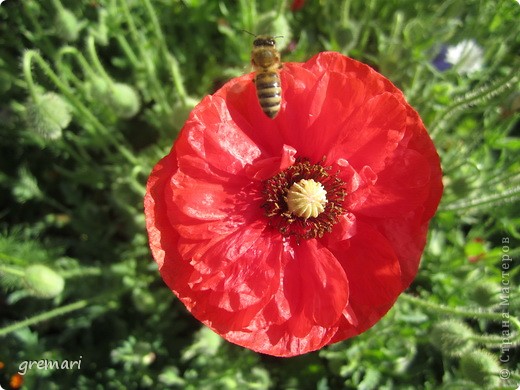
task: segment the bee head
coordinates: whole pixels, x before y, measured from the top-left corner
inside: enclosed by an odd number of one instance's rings
[[[260,47],[265,46],[274,47],[275,45],[275,40],[273,37],[265,36],[259,36],[261,37],[257,37],[253,42],[253,46],[256,47]]]

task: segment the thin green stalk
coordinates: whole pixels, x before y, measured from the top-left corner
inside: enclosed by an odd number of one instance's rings
[[[393,45],[397,45],[400,40],[399,38],[402,34],[404,23],[405,21],[404,16],[402,12],[399,11],[394,14],[394,22],[392,28],[392,30],[390,36],[390,44]]]
[[[120,1],[122,11],[129,28],[131,37],[138,50],[149,80],[151,90],[155,95],[154,99],[159,102],[159,103],[164,113],[171,113],[172,109],[165,94],[161,84],[157,77],[154,65],[151,61],[151,55],[143,48],[147,47],[146,42],[143,42],[134,22],[132,14],[131,14],[126,1]]]
[[[23,71],[29,92],[33,101],[37,104],[41,103],[40,102],[39,94],[37,93],[36,86],[33,79],[32,75],[31,64],[31,59],[30,54],[34,52],[30,51],[26,52],[23,58]]]
[[[144,195],[146,192],[146,187],[141,184],[137,179],[133,178],[130,180],[128,182],[131,188],[138,194]]]
[[[516,83],[519,81],[519,77],[513,72],[513,73],[491,83],[486,86],[478,88],[456,100],[441,113],[439,119],[432,125],[430,133],[432,139],[435,140],[442,132],[444,130],[449,127],[449,121],[454,119],[458,113],[463,111],[466,108],[484,101],[487,101],[509,89]]]
[[[401,294],[400,299],[434,312],[441,314],[445,314],[462,317],[470,318],[483,319],[500,322],[501,323],[505,321],[504,314],[500,312],[482,311],[475,311],[464,308],[453,308],[446,306],[429,302],[420,298],[412,296],[408,294]],[[508,339],[514,345],[520,344],[520,320],[512,315],[508,315],[507,319],[516,329],[516,333],[511,333]],[[499,344],[503,342],[503,338],[501,337],[490,335],[484,335],[480,336],[474,336],[471,338],[484,344]]]
[[[77,85],[81,85],[82,83],[79,78],[74,75],[69,68],[65,69],[64,64],[64,55],[70,55],[77,60],[85,76],[95,74],[92,68],[84,56],[77,48],[70,46],[65,46],[59,50],[57,56],[56,65],[60,73],[68,73],[70,78],[74,80]]]
[[[57,11],[59,12],[64,10],[64,8],[62,4],[59,0],[52,0],[52,2]]]
[[[2,265],[0,265],[0,274],[5,273],[3,274],[8,274],[19,277],[24,277],[25,275],[24,271],[14,267]],[[1,253],[0,256],[0,257],[4,257]],[[4,256],[7,257],[9,256]]]
[[[130,12],[127,2],[125,0],[121,0],[120,3],[122,11],[128,25],[129,30],[131,39],[135,42],[134,43],[139,50],[141,49],[141,42],[138,31],[135,24]]]
[[[412,101],[417,93],[417,92],[422,85],[422,80],[423,72],[425,68],[423,66],[417,65],[415,68],[414,74],[410,83],[410,85],[407,89],[407,91],[405,94],[408,101]]]
[[[363,7],[364,13],[360,24],[362,30],[361,34],[360,45],[356,48],[361,51],[365,51],[370,35],[370,31],[373,27],[372,21],[374,20],[373,15],[373,10],[376,6],[376,0],[369,0],[368,5],[366,2]]]
[[[93,160],[91,156],[87,152],[79,139],[80,137],[73,133],[69,132],[65,132],[63,135],[64,140],[69,142],[63,142],[65,149],[76,161],[82,165],[89,166],[87,165],[93,166]]]
[[[165,38],[160,25],[156,14],[151,4],[150,0],[142,0],[143,3],[150,17],[151,21],[151,25],[155,35],[159,43],[163,58],[163,60],[167,60],[168,56],[168,50]]]
[[[91,60],[93,64],[97,71],[97,73],[101,75],[110,86],[113,82],[112,78],[108,74],[103,66],[100,61],[96,51],[94,37],[90,34],[87,39],[87,49]]]
[[[151,57],[146,53],[144,55],[144,62],[147,72],[150,76],[150,80],[157,99],[164,112],[168,113],[171,112],[171,106],[168,102],[168,100],[160,83],[156,76],[155,67],[151,61]]]
[[[490,186],[495,185],[501,183],[508,183],[519,182],[520,180],[520,172],[510,172],[512,173],[504,172],[499,172],[499,173],[495,175],[489,179],[487,181],[485,184],[486,188],[490,188]],[[480,188],[484,188],[483,184]]]
[[[351,0],[344,0],[342,3],[340,16],[341,14],[341,23],[339,23],[343,26],[346,26],[350,24],[350,14]]]
[[[43,31],[43,29],[40,23],[37,18],[35,18],[34,14],[28,9],[29,5],[27,1],[20,2],[23,6],[23,11],[30,21],[33,27],[32,30],[36,36],[41,37],[42,42],[38,44],[40,48],[45,49],[44,51],[50,55],[55,51],[53,46],[48,36],[49,34]]]
[[[141,67],[141,63],[138,58],[135,54],[127,40],[125,36],[121,34],[117,34],[116,38],[118,42],[125,54],[132,64],[134,68],[138,69]]]
[[[514,201],[516,199],[520,198],[520,186],[519,186],[509,188],[502,192],[497,194],[493,194],[486,196],[482,196],[478,198],[463,199],[463,200],[450,203],[443,205],[439,207],[438,211],[450,211],[473,208],[483,206],[492,206]]]
[[[257,6],[255,0],[245,1],[247,0],[239,0],[239,5],[240,15],[242,15],[242,25],[244,29],[253,33],[254,34],[258,34],[258,31],[254,31],[256,26],[255,23],[258,19],[256,13],[257,15]]]
[[[285,11],[287,8],[287,4],[286,0],[283,0],[278,2],[278,6],[276,12],[276,16],[277,18],[283,15]]]
[[[186,106],[187,95],[182,79],[181,73],[178,64],[177,60],[171,55],[170,62],[170,69],[175,88],[177,92],[183,106]]]
[[[92,276],[97,276],[102,274],[103,272],[100,268],[94,267],[87,267],[89,268],[84,268],[60,272],[60,276],[61,276],[66,279],[71,278],[77,277]]]
[[[81,300],[40,314],[12,324],[2,328],[0,328],[0,337],[5,336],[8,334],[28,326],[34,325],[71,312],[82,309],[88,306],[89,302],[86,300]]]

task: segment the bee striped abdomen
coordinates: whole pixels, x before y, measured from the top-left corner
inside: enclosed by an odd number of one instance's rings
[[[253,47],[251,55],[251,61],[256,73],[254,80],[257,92],[257,96],[260,105],[264,113],[271,119],[275,118],[279,112],[281,107],[281,99],[282,92],[280,76],[280,70],[282,66],[280,59],[280,53],[276,50],[274,37],[261,35],[256,37],[253,43]]]
[[[257,92],[257,96],[261,107],[264,113],[270,118],[274,118],[280,110],[281,104],[281,81],[278,72],[273,72],[267,71],[265,72],[257,72],[255,79],[255,84]]]

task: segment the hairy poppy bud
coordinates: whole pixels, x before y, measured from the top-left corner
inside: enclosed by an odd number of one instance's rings
[[[63,290],[65,282],[63,278],[53,270],[45,265],[37,264],[28,267],[25,271],[25,280],[27,288],[31,291],[32,294],[40,298],[53,298],[59,295]]]
[[[121,83],[113,83],[108,86],[107,93],[104,97],[104,102],[113,109],[114,113],[119,117],[126,119],[130,118],[136,115],[140,108],[140,100],[136,91],[129,85]]]
[[[487,351],[483,350],[475,350],[463,355],[460,361],[460,369],[463,376],[469,380],[484,388],[491,388],[498,385],[498,378],[499,366],[496,357]]]
[[[60,95],[52,92],[47,92],[39,97],[37,101],[29,105],[27,112],[28,126],[45,139],[52,140],[61,138],[62,134],[62,130],[68,126],[72,118],[69,105]]]
[[[499,286],[491,282],[485,281],[476,284],[470,292],[469,298],[473,301],[479,305],[484,307],[488,307],[492,306],[497,303],[497,295],[499,291]]]
[[[68,42],[76,41],[78,37],[81,30],[82,26],[78,21],[75,15],[69,10],[62,8],[58,11],[55,23],[56,23],[56,32],[59,37]]]
[[[444,354],[450,356],[460,356],[473,347],[473,343],[470,339],[473,335],[472,329],[464,323],[457,320],[446,320],[436,323],[433,327],[430,335],[432,344],[436,347]]]

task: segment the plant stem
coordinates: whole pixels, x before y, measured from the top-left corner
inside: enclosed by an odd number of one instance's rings
[[[160,81],[157,77],[155,66],[152,60],[151,54],[143,48],[149,47],[138,32],[128,5],[125,0],[120,1],[122,11],[129,28],[131,37],[138,50],[140,57],[149,80],[150,90],[155,94],[154,98],[167,116],[171,116],[172,110],[171,106],[169,103]],[[159,32],[160,36],[164,38],[161,31]],[[157,26],[153,26],[160,29],[157,21]],[[164,49],[160,52],[166,50],[168,49]],[[163,45],[167,45],[164,42]]]
[[[458,201],[443,205],[438,209],[439,212],[444,211],[449,211],[472,208],[482,206],[488,206],[486,207],[494,206],[514,201],[520,197],[520,185],[515,187],[507,188],[506,190],[500,193],[471,199],[471,198]]]
[[[469,318],[473,318],[490,320],[500,322],[506,321],[503,313],[487,311],[474,311],[463,308],[451,308],[443,305],[432,303],[417,297],[414,297],[408,294],[401,294],[400,299],[437,313]],[[517,333],[511,333],[508,338],[512,346],[520,343],[520,320],[517,318],[508,314],[507,319],[516,329]],[[483,335],[481,336],[475,336],[471,337],[472,340],[480,342],[484,344],[491,344],[495,345],[503,343],[503,337],[494,335]]]
[[[92,68],[84,56],[77,48],[70,46],[65,46],[58,51],[56,63],[58,70],[62,73],[68,72],[70,77],[72,77],[76,84],[81,85],[81,81],[68,69],[64,69],[64,62],[63,57],[68,54],[73,56],[78,62],[85,76],[89,76],[95,73]]]
[[[92,276],[97,276],[102,274],[103,272],[100,268],[94,267],[89,267],[87,268],[83,268],[66,271],[60,272],[60,275],[65,279],[77,277]]]
[[[89,53],[90,58],[94,66],[101,76],[107,81],[108,85],[112,85],[113,82],[111,78],[105,70],[105,69],[101,63],[98,56],[96,51],[94,37],[90,34],[87,39],[87,49]]]
[[[19,277],[24,277],[25,273],[21,270],[17,268],[12,267],[3,265],[0,265],[0,274],[4,273],[5,274],[10,274]],[[3,254],[0,254],[0,257],[4,257]]]
[[[277,10],[276,11],[276,18],[277,18],[283,15],[285,10],[287,9],[287,7],[286,0],[281,0],[283,1],[279,1]]]
[[[76,302],[42,313],[26,319],[7,326],[0,329],[0,337],[1,337],[25,327],[37,324],[41,322],[46,321],[59,316],[69,313],[73,311],[79,310],[88,306],[88,300],[81,300]]]
[[[163,56],[163,60],[167,60],[168,54],[168,50],[165,38],[163,34],[156,14],[149,0],[142,0],[147,11],[150,17],[152,23],[151,24],[154,32],[159,43],[160,48]]]
[[[141,64],[131,47],[127,40],[125,36],[118,34],[116,37],[117,40],[125,54],[132,64],[132,65],[135,69],[139,69],[141,68]]]
[[[22,66],[24,75],[30,95],[33,100],[35,104],[39,104],[40,100],[39,95],[36,90],[36,86],[33,79],[32,75],[31,66],[31,62],[32,56],[30,56],[30,51],[24,55],[23,60]]]
[[[493,97],[501,94],[514,86],[519,79],[515,72],[500,79],[496,80],[485,86],[478,88],[456,100],[442,112],[439,114],[439,118],[432,125],[430,131],[430,137],[434,140],[446,129],[447,129],[451,121],[455,120],[460,113],[466,108],[479,103],[480,102],[487,102]]]
[[[178,94],[182,104],[186,107],[187,94],[183,83],[180,71],[178,64],[178,62],[174,56],[170,56],[169,60],[170,64],[170,70],[173,81]]]
[[[34,28],[31,30],[35,32],[35,36],[41,37],[42,43],[38,43],[38,47],[43,48],[46,53],[50,55],[54,52],[54,48],[49,38],[49,34],[44,31],[40,23],[31,10],[27,7],[29,7],[27,0],[20,3],[23,4],[23,10],[27,17],[28,17]],[[35,45],[38,42],[34,42]]]
[[[64,9],[64,8],[60,1],[58,0],[52,0],[52,2],[58,12],[63,11]]]

